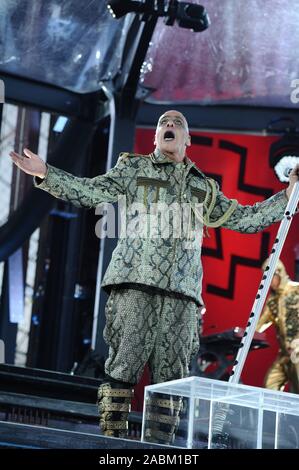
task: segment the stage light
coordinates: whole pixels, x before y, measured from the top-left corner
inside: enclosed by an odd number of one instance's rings
[[[173,8],[170,8],[168,15],[170,17],[164,21],[166,25],[172,25],[176,19],[178,25],[183,28],[191,29],[195,32],[199,32],[203,31],[208,28],[210,24],[210,20],[208,15],[205,9],[202,5],[191,4],[186,2],[178,2],[176,1]]]
[[[299,164],[299,135],[296,131],[292,130],[284,135],[281,139],[273,143],[270,148],[270,165],[274,170],[278,178],[282,182],[289,182],[289,175],[290,171],[294,168],[296,164]]]
[[[187,2],[180,2],[177,0],[142,0],[138,1],[134,0],[108,0],[107,7],[111,14],[115,18],[119,18],[129,13],[134,12],[141,15],[141,21],[147,21],[151,18],[165,17],[165,24],[172,26],[176,21],[178,25],[183,28],[191,29],[196,32],[201,32],[208,28],[210,24],[210,21],[205,9],[202,5],[198,5]]]

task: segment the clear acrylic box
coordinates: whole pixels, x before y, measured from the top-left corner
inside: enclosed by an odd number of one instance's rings
[[[141,441],[146,442],[154,442],[159,444],[185,448],[223,448],[246,449],[264,448],[273,449],[288,449],[299,448],[299,395],[283,392],[278,392],[261,388],[198,377],[192,377],[145,387],[143,419]]]

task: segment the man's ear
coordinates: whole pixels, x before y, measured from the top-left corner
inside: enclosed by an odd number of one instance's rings
[[[187,147],[191,146],[191,137],[189,134],[185,144]]]

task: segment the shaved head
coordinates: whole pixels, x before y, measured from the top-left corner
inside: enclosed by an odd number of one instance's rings
[[[168,116],[173,117],[179,118],[183,120],[185,126],[185,130],[186,129],[188,133],[189,131],[188,124],[187,120],[184,115],[180,112],[176,110],[170,110],[161,115],[158,121],[158,126],[160,122],[163,118],[164,118]]]
[[[187,120],[183,114],[176,110],[170,110],[166,112],[159,118],[155,135],[155,141],[156,149],[173,160],[177,162],[183,161],[186,153],[186,147],[191,145],[191,139],[189,133]]]

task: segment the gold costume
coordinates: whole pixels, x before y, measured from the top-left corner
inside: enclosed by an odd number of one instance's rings
[[[271,324],[275,325],[277,337],[279,344],[279,352],[276,359],[268,371],[265,378],[265,387],[274,390],[284,390],[286,384],[289,382],[291,392],[295,393],[299,393],[299,283],[291,281],[282,262],[278,261],[277,267],[275,272],[280,278],[280,282],[278,288],[272,291],[267,301],[257,326],[257,331],[262,332],[268,328]]]

